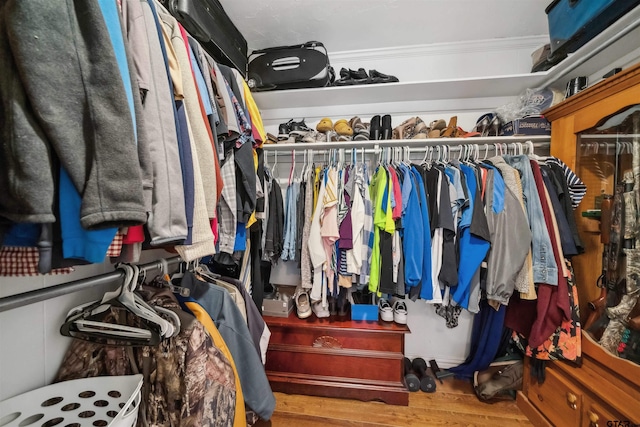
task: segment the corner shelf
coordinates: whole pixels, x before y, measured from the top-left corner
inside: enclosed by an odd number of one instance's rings
[[[620,61],[637,59],[626,57],[635,52],[640,57],[640,50],[637,42],[640,38],[640,6],[637,6],[587,43],[551,69],[544,72],[454,79],[350,86],[259,92],[253,94],[255,100],[261,110],[281,110],[290,111],[301,108],[308,108],[316,111],[320,108],[365,104],[425,102],[432,101],[447,102],[446,108],[455,111],[463,111],[470,99],[478,99],[516,96],[528,88],[549,87],[563,89],[570,78],[579,75],[590,76],[601,70],[621,65]]]

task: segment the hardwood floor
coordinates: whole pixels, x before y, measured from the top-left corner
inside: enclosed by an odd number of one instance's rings
[[[361,426],[366,427],[389,426],[407,427],[444,426],[496,426],[503,427],[532,425],[517,407],[515,401],[506,401],[489,404],[480,401],[474,393],[470,383],[446,377],[443,384],[437,383],[437,392],[429,394],[419,391],[410,394],[408,407],[389,405],[378,402],[363,402],[355,400],[317,397],[276,393],[276,409],[270,422],[258,422],[257,427],[271,426],[275,427],[288,426],[321,427],[350,427]]]

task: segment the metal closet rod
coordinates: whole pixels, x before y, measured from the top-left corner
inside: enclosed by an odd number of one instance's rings
[[[530,141],[534,144],[534,148],[542,148],[549,147],[550,141],[550,135],[544,135],[540,136],[523,136],[489,137],[451,138],[411,139],[360,141],[328,142],[296,143],[287,143],[265,144],[263,148],[265,152],[270,151],[285,154],[290,154],[292,150],[317,150],[332,149],[377,148],[405,146],[413,148],[424,148],[432,146],[443,145],[451,146],[472,145],[476,144],[493,146],[493,144],[500,144],[523,143]]]
[[[0,312],[3,312],[35,303],[84,290],[97,285],[102,285],[110,283],[116,280],[124,278],[124,271],[120,270],[116,271],[73,281],[53,286],[26,292],[2,298],[0,298]],[[164,268],[166,262],[166,266],[177,264],[183,260],[177,256],[138,265],[142,274],[152,270]]]

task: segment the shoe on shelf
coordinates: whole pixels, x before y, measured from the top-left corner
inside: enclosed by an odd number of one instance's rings
[[[349,72],[351,78],[354,82],[354,84],[366,84],[371,82],[370,80],[370,76],[369,76],[364,68],[360,68],[356,71],[350,69]]]
[[[347,136],[349,137],[353,135],[353,130],[349,125],[346,119],[339,119],[334,125],[334,129],[337,134],[341,136]]]
[[[387,114],[388,115],[383,115],[381,119],[381,139],[384,140],[388,140],[392,139],[392,123],[391,116]]]
[[[319,132],[325,133],[331,131],[333,128],[333,124],[332,119],[324,117],[326,118],[322,118],[316,126],[316,130]]]
[[[293,123],[293,119],[290,119],[288,122],[280,124],[279,126],[278,141],[287,141],[289,138],[291,130],[291,124]]]
[[[389,303],[385,298],[381,298],[378,302],[379,313],[380,315],[380,319],[386,322],[390,322],[394,321],[394,312],[392,307]]]
[[[441,133],[441,137],[456,137],[457,135],[458,128],[457,127],[457,116],[452,116],[449,121],[448,125],[447,126]]]
[[[403,122],[395,128],[393,130],[393,139],[412,139],[415,134],[414,130],[417,123],[418,117],[411,117]]]
[[[305,122],[305,121],[304,117],[300,122],[295,122],[291,121],[290,125],[290,134],[300,134],[310,132],[313,130],[307,126]]]
[[[372,83],[388,83],[399,82],[398,78],[394,76],[381,73],[374,69],[375,70],[369,70],[369,74],[371,82]]]
[[[353,140],[361,141],[365,141],[369,140],[370,136],[369,128],[369,124],[363,123],[359,117],[355,116],[349,121],[349,125],[353,130]]]
[[[380,140],[381,136],[382,124],[380,115],[376,115],[371,118],[370,122],[370,126],[369,130],[370,134],[370,140]]]
[[[312,311],[311,308],[309,295],[306,290],[298,289],[294,297],[298,317],[302,319],[307,318],[311,315]]]
[[[296,134],[296,138],[295,142],[298,143],[312,143],[317,142],[317,137],[318,133],[314,131],[311,131],[307,132],[302,132],[298,134]]]
[[[321,318],[329,317],[330,313],[328,309],[328,306],[323,306],[323,304],[321,300],[319,301],[313,302],[311,305],[313,313],[315,313],[316,317]]]
[[[447,127],[447,125],[446,121],[442,119],[438,119],[431,122],[429,126],[430,130],[428,133],[428,138],[438,138],[442,137],[442,134]]]
[[[413,139],[427,139],[429,130],[430,130],[424,122],[420,117],[416,117],[416,123],[414,129],[414,134],[412,138]]]
[[[274,135],[270,133],[267,133],[267,140],[263,142],[265,143],[263,144],[274,144],[278,142],[278,138]]]
[[[406,304],[403,300],[397,299],[393,306],[393,321],[396,323],[406,325],[407,323],[407,316],[408,314]]]

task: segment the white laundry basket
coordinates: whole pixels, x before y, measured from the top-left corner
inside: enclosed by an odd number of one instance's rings
[[[49,427],[55,426],[66,427],[96,426],[125,427],[134,426],[137,420],[139,404],[141,399],[142,375],[132,375],[128,376],[107,376],[65,381],[37,389],[0,402],[0,427],[24,427],[28,426]]]

